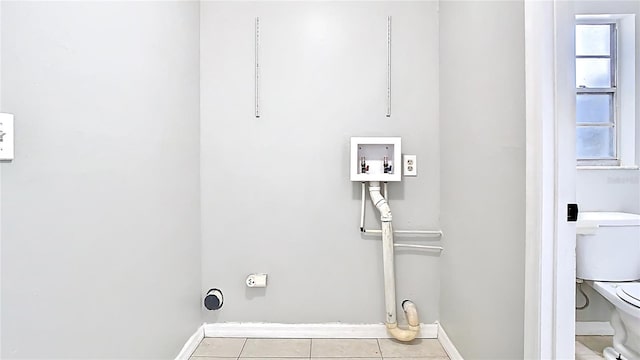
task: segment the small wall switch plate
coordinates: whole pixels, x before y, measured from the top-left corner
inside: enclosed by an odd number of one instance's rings
[[[14,115],[6,113],[0,113],[0,160],[14,160]]]
[[[251,274],[247,277],[246,282],[247,287],[256,287],[263,288],[267,286],[267,274],[262,273],[264,274]]]
[[[417,176],[417,156],[415,155],[403,155],[403,172],[404,176]]]

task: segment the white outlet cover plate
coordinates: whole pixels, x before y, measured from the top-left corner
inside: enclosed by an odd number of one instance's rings
[[[403,172],[404,176],[417,176],[417,156],[415,155],[403,155]]]
[[[0,161],[5,160],[14,160],[14,115],[6,113],[0,113]]]
[[[263,273],[259,274],[251,274],[247,276],[246,283],[247,287],[266,287],[267,285],[267,274]]]

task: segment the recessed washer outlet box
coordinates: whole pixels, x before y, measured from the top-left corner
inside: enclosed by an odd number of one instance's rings
[[[360,182],[377,181],[386,182],[401,181],[402,166],[401,153],[401,137],[352,137],[351,142],[350,165],[350,180]]]

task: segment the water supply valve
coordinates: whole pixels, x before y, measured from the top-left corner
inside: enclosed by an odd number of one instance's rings
[[[392,165],[390,165],[388,161],[388,157],[386,156],[385,155],[383,162],[383,170],[385,174],[390,173],[392,173]]]
[[[361,157],[360,159],[361,173],[367,173],[369,170],[369,166],[366,164],[365,157]]]

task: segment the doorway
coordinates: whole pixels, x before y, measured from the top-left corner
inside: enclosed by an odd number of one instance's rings
[[[527,115],[526,219],[525,320],[525,359],[574,359],[575,349],[575,223],[567,221],[567,205],[575,203],[575,83],[574,30],[573,2],[555,1],[525,2],[526,111]]]

